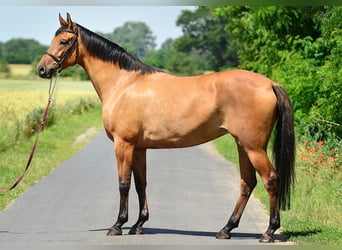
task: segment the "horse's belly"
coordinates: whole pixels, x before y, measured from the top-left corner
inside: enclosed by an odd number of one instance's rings
[[[138,140],[138,146],[146,148],[173,148],[188,147],[198,145],[207,142],[225,134],[228,132],[226,129],[219,125],[217,125],[213,120],[208,122],[197,127],[188,126],[184,124],[179,126],[175,126],[175,124],[170,124],[155,130],[147,129],[142,133],[142,137]]]

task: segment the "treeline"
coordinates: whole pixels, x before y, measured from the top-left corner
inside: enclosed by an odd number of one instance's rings
[[[9,64],[33,64],[36,59],[38,55],[42,55],[47,49],[47,46],[42,45],[37,41],[33,39],[28,39],[16,38],[10,40],[6,42],[0,42],[0,75],[10,76],[10,69]]]
[[[47,50],[47,46],[42,45],[37,41],[33,39],[27,39],[15,38],[17,39],[12,39],[4,43],[0,41],[0,56],[1,60],[10,64],[29,64],[33,63],[37,55],[41,55],[43,53]]]

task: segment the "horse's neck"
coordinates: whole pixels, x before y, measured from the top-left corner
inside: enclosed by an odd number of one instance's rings
[[[99,58],[93,57],[84,57],[79,63],[85,70],[87,72],[88,76],[92,83],[98,95],[102,102],[106,100],[107,96],[111,93],[113,88],[120,82],[119,80],[123,74],[127,74],[127,72],[120,70],[119,66],[113,64],[109,62],[105,62]]]

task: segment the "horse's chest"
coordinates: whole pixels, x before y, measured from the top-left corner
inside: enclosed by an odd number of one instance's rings
[[[122,138],[131,138],[135,137],[139,133],[139,129],[140,125],[139,124],[141,119],[140,115],[140,111],[136,109],[132,106],[128,105],[123,102],[114,102],[110,103],[106,103],[103,107],[103,112],[102,112],[104,128],[106,129],[106,131],[114,136],[119,136]]]

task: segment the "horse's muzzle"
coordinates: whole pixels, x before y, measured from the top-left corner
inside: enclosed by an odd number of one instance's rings
[[[54,67],[46,67],[42,65],[38,65],[37,70],[37,74],[42,78],[44,78],[51,79],[52,77],[56,72],[56,68]]]

